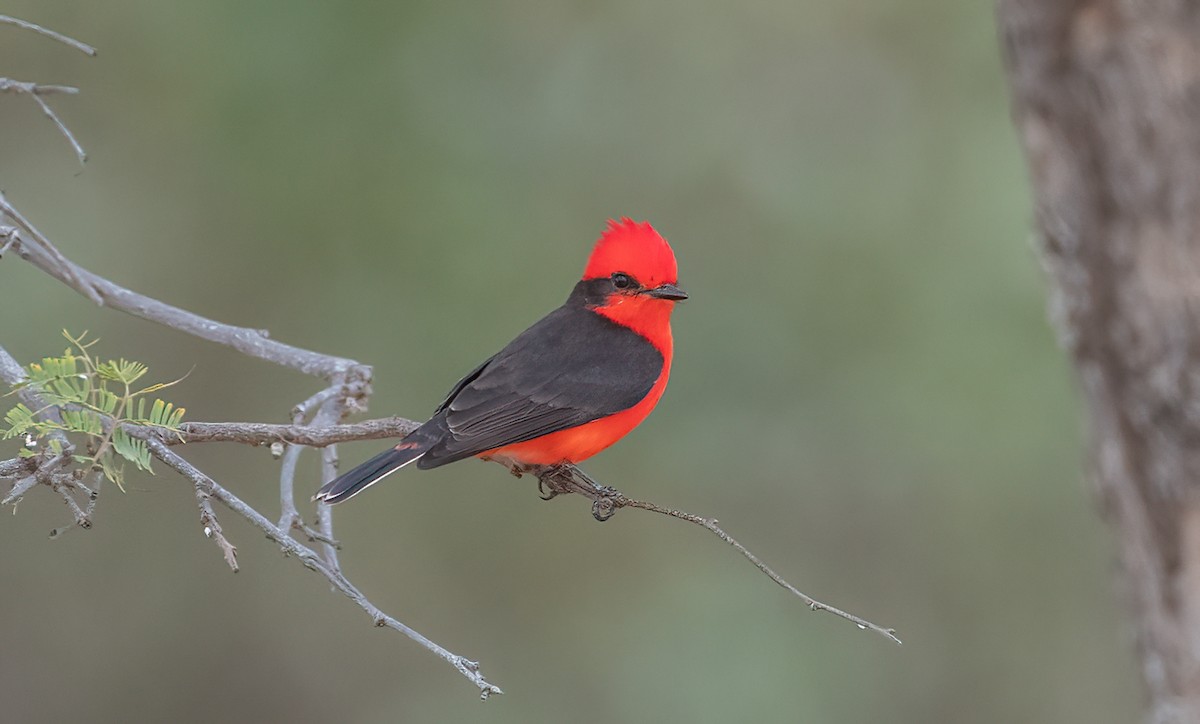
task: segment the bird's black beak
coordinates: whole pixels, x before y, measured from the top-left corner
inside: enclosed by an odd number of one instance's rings
[[[688,299],[688,294],[674,284],[663,284],[657,287],[645,290],[643,293],[651,297],[662,299],[679,301]]]

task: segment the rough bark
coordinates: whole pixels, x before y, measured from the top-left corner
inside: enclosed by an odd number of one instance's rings
[[[1090,421],[1089,469],[1104,513],[1117,537],[1123,589],[1127,595],[1148,699],[1147,722],[1200,722],[1200,443],[1200,147],[1200,4],[1178,0],[998,0],[998,18],[1013,100],[1014,121],[1027,157],[1035,198],[1035,221],[1051,288],[1050,313],[1077,369]]]

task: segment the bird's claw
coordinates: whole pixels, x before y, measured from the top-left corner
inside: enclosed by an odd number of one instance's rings
[[[611,498],[603,497],[593,500],[592,513],[594,518],[599,522],[605,522],[614,515],[617,508],[614,502]]]
[[[538,491],[540,499],[547,501],[557,497],[562,492],[546,482],[544,478],[538,478]]]

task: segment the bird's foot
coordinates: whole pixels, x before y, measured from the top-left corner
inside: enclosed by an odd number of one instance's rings
[[[571,464],[560,464],[525,470],[535,474],[538,480],[539,496],[544,500],[550,500],[562,494],[578,493],[593,500],[592,511],[593,516],[597,521],[604,522],[611,518],[622,505],[623,496],[617,489],[600,484],[577,467]]]

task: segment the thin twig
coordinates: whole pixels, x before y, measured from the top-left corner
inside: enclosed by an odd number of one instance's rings
[[[27,21],[5,15],[0,15],[0,24],[8,24],[29,30],[65,44],[93,57],[97,55],[96,49],[91,46],[67,36]]]
[[[19,235],[15,227],[7,226],[0,226],[0,238],[4,239],[3,245],[0,245],[0,259],[11,248],[16,244],[19,239]]]
[[[73,521],[71,525],[54,529],[51,533],[50,538],[56,538],[71,528],[77,526],[83,529],[90,529],[92,524],[90,519],[90,515],[81,508],[71,492],[71,485],[62,479],[66,477],[70,477],[72,473],[60,470],[56,472],[39,471],[38,476],[41,482],[49,486],[62,497],[73,517]]]
[[[539,479],[539,488],[549,492],[544,498],[549,499],[561,494],[577,493],[593,500],[593,516],[602,522],[613,515],[617,509],[628,507],[643,509],[696,524],[708,530],[730,545],[775,582],[796,596],[813,611],[825,611],[856,624],[860,629],[871,630],[897,643],[901,643],[894,630],[880,626],[860,617],[816,600],[800,591],[784,579],[754,554],[720,527],[715,519],[707,518],[628,497],[613,488],[601,485],[573,464],[513,472],[529,472]]]
[[[306,524],[295,506],[294,481],[299,458],[304,448],[297,445],[290,445],[283,454],[280,472],[280,504],[281,512],[278,527],[287,530],[298,530],[305,534],[310,541],[319,540],[326,545],[327,559],[336,562],[335,548],[339,545],[333,538],[331,525],[325,527],[330,530],[314,530]],[[339,420],[341,407],[337,402],[342,386],[342,379],[335,378],[332,385],[295,406],[292,411],[293,424],[301,429],[309,427],[305,421],[310,414],[314,415],[313,426],[324,426]]]
[[[86,153],[77,139],[57,114],[41,96],[58,93],[63,94],[78,94],[78,89],[70,86],[52,85],[41,85],[36,83],[17,81],[7,78],[0,77],[0,92],[15,93],[27,95],[37,103],[46,117],[53,122],[59,131],[67,140],[74,150],[81,165],[86,163],[87,157]]]
[[[317,505],[317,523],[321,536],[323,552],[329,565],[340,572],[340,562],[338,556],[338,546],[334,540],[332,516],[329,505]],[[323,484],[337,476],[338,455],[336,444],[325,447],[321,451],[319,465],[319,484]],[[325,425],[339,422],[345,410],[338,397],[334,397],[323,403],[312,420],[314,425]]]
[[[304,425],[306,420],[310,418],[320,406],[337,395],[339,391],[340,382],[339,385],[334,385],[321,390],[315,393],[305,400],[293,407],[292,412],[292,420],[295,425]]]
[[[84,511],[85,516],[90,520],[98,502],[100,492],[103,485],[104,477],[100,471],[95,471],[91,474],[92,486],[89,488],[76,480],[75,486],[84,491],[88,499]]]
[[[78,87],[17,81],[8,78],[0,77],[0,92],[24,93],[30,95],[45,95],[60,94],[77,95],[79,91]]]
[[[39,106],[46,117],[50,119],[70,144],[75,152],[78,160],[81,165],[86,163],[87,159],[87,154],[79,142],[74,135],[56,113],[42,97],[40,93],[33,93],[29,95]]]
[[[195,494],[200,512],[200,521],[204,534],[208,537],[212,538],[221,550],[225,560],[233,572],[238,572],[239,568],[236,556],[236,547],[225,538],[222,528],[212,507],[209,495],[199,483],[194,483]]]
[[[26,493],[38,484],[38,480],[35,474],[30,475],[16,482],[3,499],[0,499],[0,506],[5,506],[18,503]]]
[[[266,518],[173,451],[160,440],[150,438],[148,445],[155,457],[187,478],[225,506],[250,522],[287,553],[297,558],[304,566],[321,574],[339,591],[351,599],[370,616],[376,625],[398,631],[448,662],[480,689],[481,698],[486,699],[492,694],[502,694],[501,689],[487,681],[481,673],[478,663],[449,651],[392,617],[385,614],[372,603],[339,572],[308,547],[297,542],[284,530],[274,525]]]
[[[300,456],[304,448],[300,446],[289,446],[284,453],[281,460],[279,490],[280,488],[280,516],[277,526],[282,529],[290,530],[302,522],[295,506],[294,497],[294,480]]]

